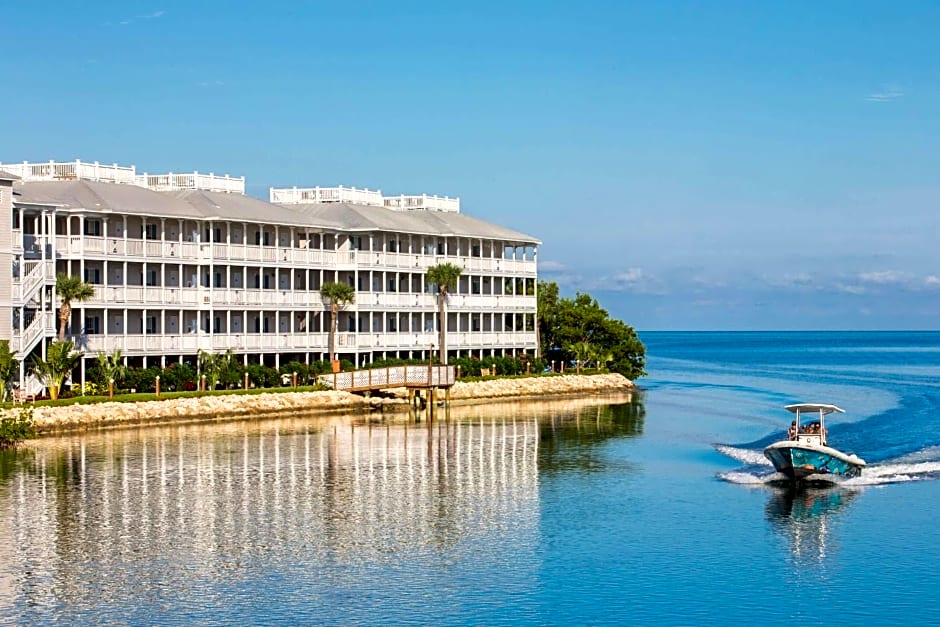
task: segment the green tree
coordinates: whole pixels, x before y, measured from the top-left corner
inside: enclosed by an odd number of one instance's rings
[[[611,372],[618,372],[631,379],[645,375],[645,348],[633,328],[619,320],[612,318],[590,294],[579,293],[573,298],[560,298],[557,284],[541,282],[539,286],[538,319],[541,347],[546,359],[564,362],[574,358],[584,361],[579,354],[588,355],[587,359],[604,360]]]
[[[558,345],[555,335],[557,331],[557,319],[559,298],[559,288],[556,282],[539,281],[538,287],[537,304],[538,319],[536,325],[541,357],[549,356]]]
[[[355,298],[355,291],[353,287],[345,283],[329,282],[321,286],[320,293],[324,300],[329,301],[331,318],[329,323],[328,350],[331,362],[336,362],[335,341],[335,337],[338,327],[338,319],[339,311],[346,306],[354,302]]]
[[[431,284],[436,286],[438,294],[439,316],[439,346],[440,364],[447,365],[446,334],[446,300],[449,291],[456,289],[463,268],[451,263],[442,263],[427,268],[427,281]]]
[[[61,301],[59,312],[59,331],[58,338],[60,342],[64,341],[71,316],[73,302],[83,302],[91,298],[94,294],[93,286],[84,282],[78,277],[58,272],[56,279],[56,292]]]
[[[34,359],[32,368],[37,377],[48,387],[50,396],[53,400],[57,399],[61,388],[66,378],[80,363],[82,353],[74,350],[74,346],[71,340],[65,341],[55,341],[46,346],[46,360],[38,358]]]
[[[0,385],[2,385],[2,390],[0,390],[0,402],[6,402],[11,388],[13,379],[20,363],[15,359],[15,355],[10,349],[9,340],[0,340]]]

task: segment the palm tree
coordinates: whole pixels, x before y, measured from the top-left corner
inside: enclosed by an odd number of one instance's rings
[[[237,373],[233,374],[233,370],[237,364],[236,358],[233,350],[229,349],[224,353],[213,353],[202,350],[198,350],[198,364],[200,372],[206,379],[206,386],[205,391],[215,390],[220,383],[224,384],[223,387],[237,381]]]
[[[91,298],[94,294],[93,286],[83,281],[78,277],[58,272],[56,279],[56,291],[61,301],[59,313],[59,332],[58,341],[63,343],[71,316],[73,302],[83,302]]]
[[[126,373],[127,369],[123,362],[123,356],[120,349],[117,349],[109,354],[99,352],[97,355],[97,363],[99,371],[103,380],[100,384],[107,387],[109,392],[109,396],[113,395],[113,389],[112,384],[121,380]]]
[[[72,341],[56,341],[49,344],[46,350],[46,360],[36,358],[33,362],[33,370],[36,375],[49,389],[50,397],[54,400],[58,398],[59,392],[66,378],[79,364],[82,356],[80,352],[73,352],[74,346]]]
[[[328,347],[331,363],[335,365],[336,361],[335,346],[335,335],[338,325],[338,317],[339,311],[347,305],[353,303],[355,299],[355,291],[353,287],[345,283],[329,282],[322,285],[320,291],[321,296],[330,303],[330,311],[331,315],[328,340]]]
[[[459,277],[462,272],[462,268],[452,263],[443,263],[429,267],[427,271],[427,282],[437,286],[439,309],[439,330],[440,364],[447,365],[447,354],[445,341],[446,325],[446,318],[445,303],[449,290],[456,289]]]

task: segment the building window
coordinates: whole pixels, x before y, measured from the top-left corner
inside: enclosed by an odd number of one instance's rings
[[[157,240],[157,224],[146,224],[144,230],[144,235],[147,240]]]
[[[84,222],[84,234],[88,236],[101,236],[101,220],[90,220],[86,219]]]
[[[100,334],[100,317],[96,316],[89,316],[85,318],[84,332],[87,334]]]
[[[146,318],[145,333],[148,334],[155,334],[157,331],[157,316],[149,316]]]
[[[101,285],[101,276],[100,269],[96,268],[92,268],[86,267],[84,271],[84,281],[91,284],[96,285]]]
[[[149,269],[147,272],[146,285],[149,286],[157,286],[157,271],[153,269]]]

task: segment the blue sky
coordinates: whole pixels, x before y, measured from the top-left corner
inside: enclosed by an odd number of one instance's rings
[[[138,171],[198,170],[247,176],[249,193],[265,197],[269,185],[353,185],[393,192],[459,195],[465,212],[542,238],[541,275],[559,282],[564,292],[589,291],[614,314],[640,329],[940,329],[940,152],[940,4],[932,2],[475,2],[263,2],[50,2],[6,6],[0,56],[7,92],[0,104],[0,161],[84,159],[137,165]]]

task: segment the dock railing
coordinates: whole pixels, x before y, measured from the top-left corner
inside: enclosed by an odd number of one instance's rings
[[[428,388],[433,387],[444,388],[452,386],[456,380],[456,366],[428,365],[413,364],[409,365],[369,369],[321,375],[317,377],[319,381],[335,390],[350,391],[360,391],[375,390],[399,387],[420,388]]]

